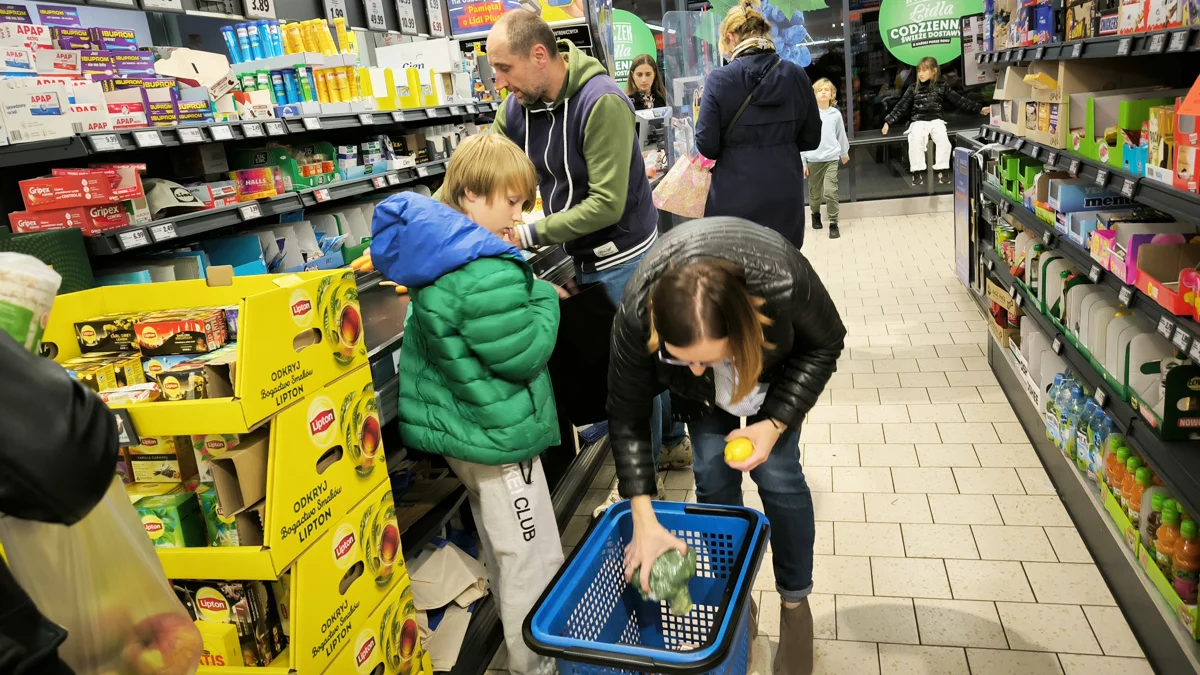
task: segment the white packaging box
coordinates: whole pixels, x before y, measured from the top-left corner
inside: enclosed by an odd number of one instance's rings
[[[81,52],[73,50],[37,49],[33,53],[35,67],[37,73],[42,75],[71,76],[76,77],[81,76]]]
[[[14,88],[3,92],[2,101],[2,110],[8,139],[13,143],[18,143],[53,139],[71,136],[74,132],[69,120],[67,98],[65,91],[59,86],[57,91],[50,89]]]
[[[0,52],[0,74],[9,75],[32,75],[36,73],[32,50],[23,47],[11,46],[2,46]]]
[[[38,49],[50,49],[52,44],[50,30],[47,26],[10,22],[1,22],[0,27],[0,46],[24,47]]]

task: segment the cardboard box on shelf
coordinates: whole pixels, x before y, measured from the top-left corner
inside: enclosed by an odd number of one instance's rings
[[[179,484],[194,477],[196,473],[195,458],[190,438],[185,436],[164,436],[160,437],[140,437],[138,445],[129,447],[130,467],[134,481],[138,483],[168,483]]]
[[[1186,301],[1187,288],[1181,283],[1181,274],[1186,270],[1195,270],[1200,263],[1200,244],[1193,243],[1181,244],[1151,243],[1139,247],[1137,261],[1137,287],[1145,293],[1158,304],[1177,316],[1189,316],[1193,314],[1194,306]]]
[[[168,50],[167,58],[161,58],[155,62],[155,69],[160,76],[176,78],[180,82],[190,87],[202,88],[206,90],[210,99],[217,100],[233,90],[237,82],[227,58],[220,54],[183,48]]]
[[[0,46],[11,47],[20,47],[36,49],[49,49],[52,44],[50,30],[47,26],[14,22],[2,22],[0,26]]]
[[[203,547],[205,543],[204,525],[194,493],[184,491],[155,496],[145,496],[133,500],[134,507],[147,533],[155,548],[174,548]]]
[[[1099,92],[1087,97],[1083,128],[1072,127],[1072,149],[1084,156],[1118,168],[1124,168],[1124,148],[1128,140],[1137,145],[1143,124],[1149,121],[1151,108],[1171,104],[1183,91],[1152,87],[1137,87],[1122,90]]]
[[[241,656],[246,666],[265,667],[286,651],[281,619],[276,609],[270,585],[256,580],[241,581],[176,581],[174,587],[177,595],[197,623],[211,623],[235,627]],[[223,651],[217,656],[229,666],[229,661],[237,659],[225,653],[227,636],[217,646]]]
[[[429,653],[420,637],[416,609],[411,590],[411,581],[405,573],[396,586],[363,623],[363,628],[341,651],[329,671],[352,673],[359,672],[375,675],[431,675],[433,671]]]

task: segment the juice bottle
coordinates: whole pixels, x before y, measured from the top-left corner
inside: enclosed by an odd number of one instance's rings
[[[1142,467],[1143,461],[1138,457],[1134,456],[1130,456],[1126,463],[1126,471],[1123,478],[1120,493],[1120,503],[1123,511],[1128,515],[1131,496],[1136,484],[1136,473],[1138,469]]]
[[[1119,503],[1121,499],[1121,490],[1125,475],[1125,466],[1129,458],[1130,450],[1124,447],[1119,447],[1113,455],[1113,460],[1111,469],[1107,473],[1109,490]]]
[[[1175,548],[1180,536],[1179,514],[1174,501],[1169,499],[1164,502],[1163,517],[1163,523],[1156,533],[1155,548],[1155,559],[1161,571],[1170,579],[1172,574],[1172,558]]]
[[[1162,513],[1166,499],[1166,495],[1162,492],[1157,492],[1152,495],[1150,506],[1151,510],[1146,519],[1146,525],[1142,529],[1142,543],[1148,551],[1154,552],[1157,533],[1162,524]]]
[[[1194,605],[1197,601],[1197,588],[1200,577],[1200,541],[1197,540],[1198,528],[1195,520],[1186,520],[1181,523],[1180,530],[1180,540],[1172,557],[1173,581],[1174,588],[1184,603]]]
[[[1062,373],[1055,375],[1053,383],[1048,392],[1046,400],[1045,421],[1047,438],[1057,447],[1059,447],[1060,437],[1058,431],[1058,413],[1055,405],[1056,399],[1064,384],[1065,377]]]
[[[1144,492],[1151,483],[1152,477],[1152,471],[1147,467],[1136,468],[1134,484],[1130,495],[1128,499],[1128,507],[1127,512],[1130,518],[1131,522],[1136,524],[1140,523],[1141,510]]]

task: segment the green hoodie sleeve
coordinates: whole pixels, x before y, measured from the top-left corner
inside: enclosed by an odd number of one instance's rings
[[[588,196],[575,206],[531,224],[519,227],[522,244],[550,245],[571,241],[619,222],[625,208],[631,168],[630,156],[635,134],[634,114],[621,96],[609,94],[599,98],[593,107],[585,128],[582,149],[588,172]]]

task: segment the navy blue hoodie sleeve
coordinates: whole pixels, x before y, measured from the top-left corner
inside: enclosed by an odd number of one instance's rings
[[[797,146],[800,151],[807,151],[816,149],[820,144],[822,129],[822,122],[820,110],[817,104],[811,82],[803,69],[796,68],[800,82],[798,86],[800,101],[801,114],[797,137]]]
[[[695,138],[698,152],[705,157],[711,159],[718,159],[722,145],[723,126],[720,99],[731,82],[725,75],[727,67],[714,70],[709,76],[705,84],[697,120]]]

